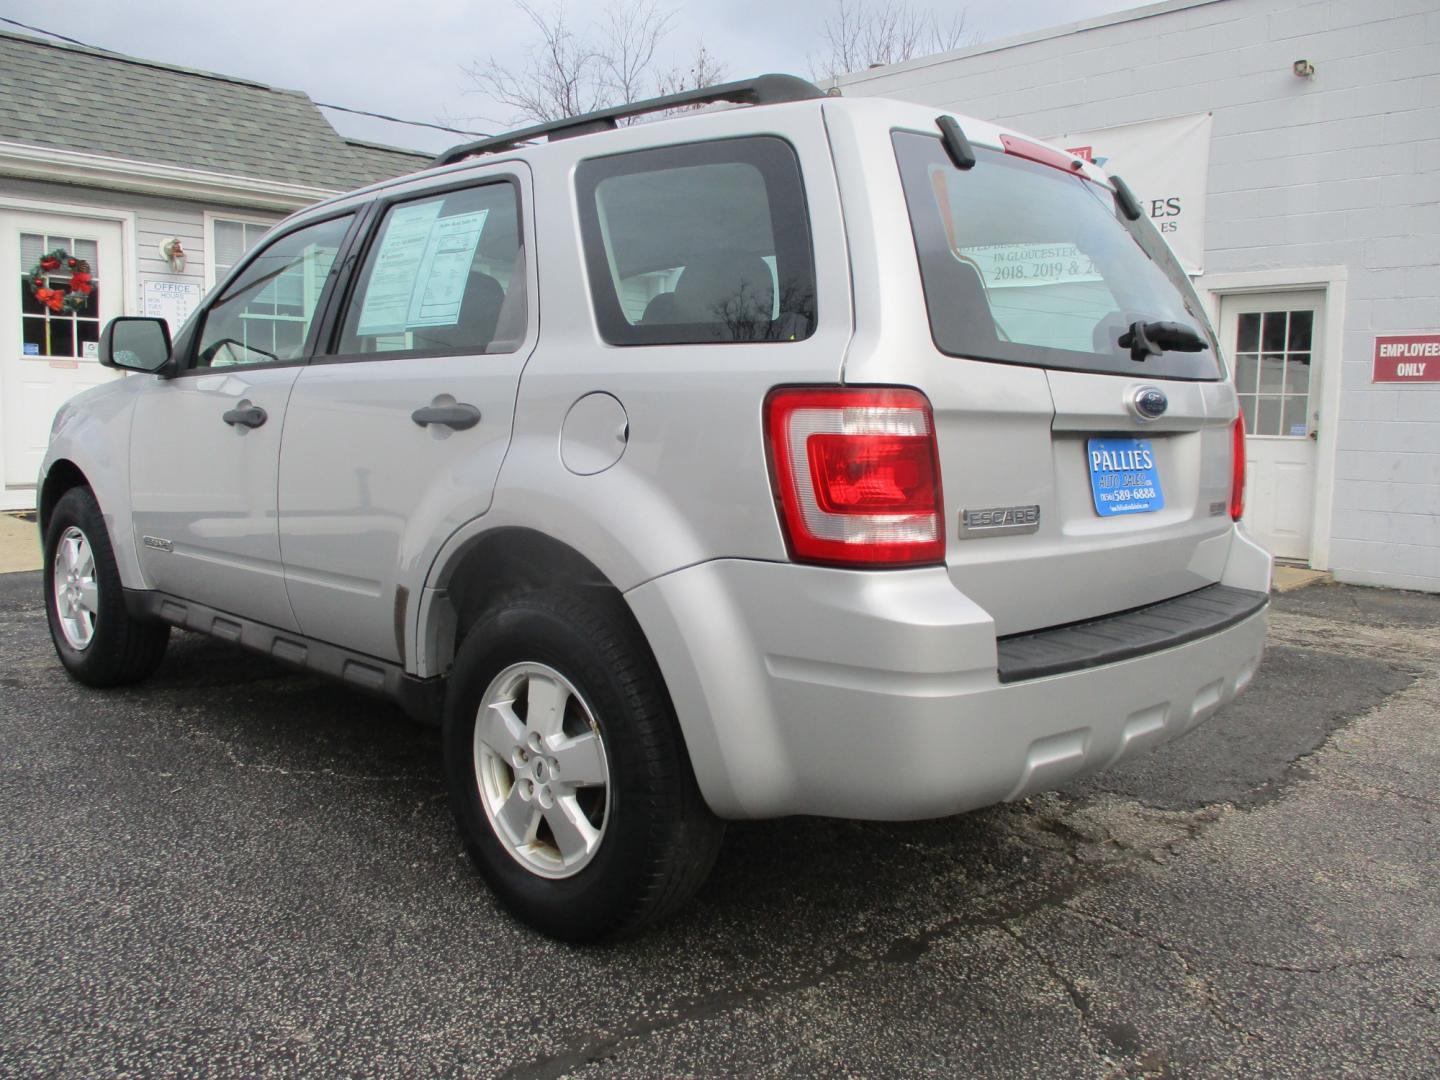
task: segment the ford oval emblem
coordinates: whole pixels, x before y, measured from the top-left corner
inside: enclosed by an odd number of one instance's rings
[[[1139,416],[1147,420],[1157,418],[1166,412],[1168,405],[1168,399],[1164,392],[1157,388],[1148,386],[1137,389],[1132,398],[1134,409]]]

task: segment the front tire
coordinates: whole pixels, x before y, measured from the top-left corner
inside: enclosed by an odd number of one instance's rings
[[[520,919],[556,939],[581,942],[633,933],[673,913],[702,885],[718,852],[724,826],[703,803],[664,684],[645,644],[619,598],[601,593],[539,592],[513,598],[488,614],[464,637],[447,694],[442,740],[451,802],[467,851],[503,903]]]
[[[79,486],[64,493],[52,511],[45,535],[44,587],[48,622],[55,649],[64,667],[78,681],[97,688],[132,684],[150,675],[163,658],[169,635],[168,625],[137,620],[126,611],[123,590],[104,518],[91,490]]]

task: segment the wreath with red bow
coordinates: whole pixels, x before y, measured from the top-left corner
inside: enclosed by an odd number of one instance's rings
[[[31,295],[52,312],[76,313],[85,307],[94,288],[90,265],[84,260],[72,256],[62,248],[57,248],[42,257],[27,274]],[[69,283],[47,283],[47,274],[69,271]]]

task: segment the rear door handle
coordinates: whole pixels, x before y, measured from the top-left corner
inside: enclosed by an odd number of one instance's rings
[[[421,407],[412,412],[412,420],[419,426],[442,425],[457,430],[465,430],[478,424],[481,418],[480,410],[469,403],[457,403],[452,405],[432,405]]]
[[[268,417],[267,412],[262,408],[248,403],[224,413],[222,418],[228,425],[256,428],[264,424]]]

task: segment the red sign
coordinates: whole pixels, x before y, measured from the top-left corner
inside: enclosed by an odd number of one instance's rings
[[[1440,334],[1409,334],[1376,337],[1373,365],[1372,382],[1440,382]]]

